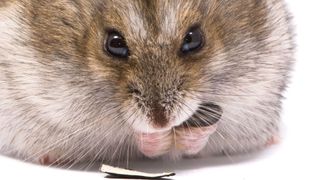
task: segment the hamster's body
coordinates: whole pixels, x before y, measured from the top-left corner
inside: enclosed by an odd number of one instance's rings
[[[169,1],[93,0],[86,1],[58,0],[0,0],[0,147],[3,153],[11,154],[28,160],[49,163],[56,161],[111,160],[142,157],[144,153],[139,150],[135,136],[136,132],[152,133],[166,131],[183,123],[204,103],[209,102],[218,105],[223,112],[216,130],[210,137],[206,146],[193,154],[210,155],[242,153],[263,148],[278,131],[282,92],[285,88],[293,61],[293,47],[289,16],[283,0],[235,0],[221,1],[173,0]],[[118,30],[125,39],[130,50],[130,55],[125,59],[120,59],[102,51],[106,32]],[[183,56],[179,50],[185,33],[190,27],[199,27],[205,40],[202,49]],[[184,151],[173,148],[160,156],[179,157],[185,155]],[[166,101],[166,106],[157,103]]]

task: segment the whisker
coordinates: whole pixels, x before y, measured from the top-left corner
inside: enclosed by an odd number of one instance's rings
[[[84,152],[79,158],[78,156],[77,161],[74,161],[73,164],[72,164],[67,168],[69,169],[75,165],[80,162],[89,154],[100,145],[103,140],[105,140],[105,137],[109,136],[112,132],[113,131],[110,131],[107,133],[102,137],[99,138],[101,139],[97,141],[94,146],[93,146],[88,150],[85,149],[83,150],[87,152]],[[102,150],[104,147],[105,146],[101,146],[101,148],[98,153],[97,152],[92,161],[90,161],[89,165],[93,162]],[[100,127],[93,131],[96,131],[102,128],[103,127]],[[80,152],[78,153],[79,152],[74,152],[74,154],[81,154]],[[119,127],[121,127],[121,123],[119,123]],[[88,166],[87,168],[84,170],[88,170]]]
[[[77,161],[74,161],[72,165],[67,169],[69,169],[76,164],[82,161],[83,158],[99,145],[104,138],[108,136],[113,132],[111,131],[110,131],[107,133],[102,137],[101,137],[99,141],[94,144],[96,145],[92,147],[88,150],[79,148],[78,147],[74,149],[78,149],[76,151],[72,150],[68,152],[70,153],[66,153],[62,156],[60,156],[60,158],[55,161],[58,162],[62,159],[66,159],[70,158],[75,154],[81,154],[82,151],[87,151],[78,158],[77,157]],[[116,127],[121,127],[122,125],[122,123],[116,123],[111,126],[110,129]],[[89,135],[87,135],[85,139],[82,140],[82,142],[91,142],[93,141],[88,141],[89,138],[93,138]],[[101,126],[92,131],[95,132],[101,129],[103,127]],[[113,118],[116,119],[119,115]],[[60,165],[60,162],[59,164],[56,165]],[[54,164],[56,164],[55,162]]]
[[[114,158],[115,154],[117,151],[119,147],[119,144],[120,146],[123,142],[123,140],[126,136],[123,135],[123,138],[121,138],[119,143],[116,148],[116,149],[112,155],[111,157],[111,161],[114,161]],[[132,112],[124,122],[127,122],[131,117],[132,119],[132,115],[133,117],[137,112],[137,110],[136,110]]]
[[[54,143],[53,143],[49,146],[35,153],[31,156],[30,156],[23,161],[28,161],[30,159],[40,155],[41,154],[45,152],[49,152],[56,148],[58,144],[59,145],[60,145],[66,142],[71,140],[71,139],[76,137],[77,136],[82,133],[86,133],[89,129],[90,131],[92,127],[93,126],[98,122],[99,118],[98,119],[98,120],[93,121],[86,125],[84,127],[77,130],[70,134],[68,134],[64,137],[58,140]]]
[[[231,150],[232,148],[234,152],[235,150],[234,146],[230,144],[226,138],[218,131],[215,132],[225,141],[223,142],[227,143],[231,148]]]
[[[79,133],[83,133],[83,131],[89,130],[96,122],[94,121],[89,124],[85,126],[84,127],[77,130],[70,134],[69,134],[65,137],[58,140],[57,141],[46,148],[41,150],[37,152],[25,159],[24,160],[24,161],[28,161],[33,158],[47,151],[51,151],[52,149],[56,148],[56,145],[61,144],[69,140],[73,137],[79,134]]]
[[[202,130],[201,129],[201,125],[196,121],[198,120],[195,120],[193,116],[189,117],[193,120],[194,120],[194,123],[198,129],[199,127],[201,132]],[[189,120],[185,121],[185,126],[186,124],[188,131],[189,129],[189,133],[192,133],[191,127],[188,121]],[[185,105],[188,109],[192,111],[192,110],[186,103],[182,102],[179,102],[184,105]],[[182,112],[183,112],[187,115],[188,115],[183,108],[181,108]]]
[[[235,162],[233,158],[228,152],[223,150],[223,154],[227,156],[226,157],[231,161],[229,162],[234,163]],[[212,143],[208,142],[207,144],[210,149],[214,151],[214,149],[212,145],[215,144],[217,144],[214,138],[212,138],[208,140],[214,142]]]

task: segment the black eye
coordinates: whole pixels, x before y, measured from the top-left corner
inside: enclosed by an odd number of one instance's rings
[[[183,43],[181,48],[181,52],[185,54],[201,49],[204,43],[203,44],[204,39],[203,34],[200,29],[199,27],[195,27],[197,28],[192,28],[188,31],[183,40]]]
[[[127,58],[129,55],[129,49],[124,38],[117,32],[109,32],[104,43],[104,50],[113,56],[120,58]]]

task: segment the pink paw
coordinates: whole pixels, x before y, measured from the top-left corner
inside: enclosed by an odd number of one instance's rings
[[[166,131],[168,132],[152,133],[153,134],[142,133],[136,134],[136,137],[139,150],[146,156],[151,158],[160,156],[170,151],[172,144],[172,138],[171,131]]]
[[[266,145],[267,147],[277,144],[279,144],[281,140],[279,136],[277,135],[272,136],[267,142]]]
[[[194,155],[200,152],[206,145],[211,134],[212,134],[216,131],[217,127],[216,125],[212,125],[212,126],[197,128],[198,127],[186,128],[187,127],[178,128],[176,134],[177,132],[177,148],[182,151],[187,155]]]
[[[57,162],[58,158],[56,156],[49,153],[45,155],[44,155],[39,158],[39,162],[41,165],[48,166],[52,165],[59,162]]]
[[[44,155],[39,158],[38,161],[40,165],[49,166],[58,166],[65,165],[75,162],[71,160],[62,159],[61,156],[57,156],[59,155],[55,153],[48,153]]]

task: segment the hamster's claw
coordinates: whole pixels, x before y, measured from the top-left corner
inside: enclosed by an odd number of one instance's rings
[[[62,166],[66,165],[71,164],[75,161],[71,160],[69,160],[61,159],[57,154],[53,153],[48,153],[46,154],[45,154],[38,159],[38,163],[41,165],[46,166]]]
[[[279,144],[281,140],[279,136],[278,135],[274,135],[267,141],[266,146],[268,147],[274,145]]]
[[[47,154],[46,154],[40,157],[39,160],[39,164],[41,165],[48,166],[52,165],[59,162],[57,162],[58,158],[54,155],[49,153]]]

